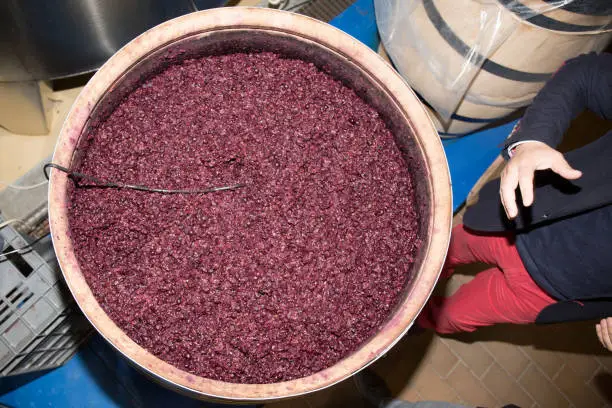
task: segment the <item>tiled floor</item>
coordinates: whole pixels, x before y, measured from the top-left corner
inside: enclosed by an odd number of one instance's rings
[[[612,407],[612,353],[605,351],[597,341],[593,322],[550,326],[502,326],[482,329],[475,333],[442,337],[430,333],[404,338],[395,348],[373,365],[374,370],[384,378],[395,395],[408,401],[435,400],[462,403],[469,406],[498,407],[511,403],[524,407],[556,408],[561,407]],[[302,399],[266,405],[270,408],[308,407],[363,407],[353,384],[348,380],[330,389]],[[459,275],[452,279],[446,290],[450,293],[470,277]]]

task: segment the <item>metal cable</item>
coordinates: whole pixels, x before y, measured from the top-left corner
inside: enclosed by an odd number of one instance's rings
[[[86,180],[92,182],[98,187],[122,189],[129,189],[156,193],[169,194],[203,194],[215,192],[235,190],[244,187],[244,184],[237,184],[228,186],[210,187],[202,189],[167,189],[157,188],[139,185],[133,185],[115,181],[103,180],[93,176],[71,170],[63,166],[53,163],[46,163],[43,169],[46,178],[49,180],[48,168],[53,168],[68,174],[68,176],[76,180]]]

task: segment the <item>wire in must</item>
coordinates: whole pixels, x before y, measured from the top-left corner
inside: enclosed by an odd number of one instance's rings
[[[66,173],[75,180],[85,180],[94,183],[95,186],[100,187],[123,189],[129,189],[156,193],[169,194],[203,194],[215,192],[235,190],[244,187],[244,184],[239,184],[224,186],[209,187],[201,189],[166,189],[150,187],[139,185],[133,185],[115,181],[102,180],[102,179],[89,175],[71,170],[63,166],[53,163],[47,163],[43,168],[46,178],[49,179],[48,168],[53,168]]]

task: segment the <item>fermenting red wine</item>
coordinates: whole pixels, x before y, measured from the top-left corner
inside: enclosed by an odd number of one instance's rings
[[[391,134],[377,112],[348,88],[312,64],[265,53],[205,57],[183,61],[146,80],[116,107],[111,115],[85,135],[89,143],[76,170],[102,178],[170,189],[246,184],[242,189],[203,195],[171,195],[127,190],[76,187],[72,190],[69,214],[70,234],[81,270],[102,308],[128,336],[155,355],[174,366],[200,376],[234,383],[271,383],[303,377],[325,369],[356,350],[385,323],[402,294],[420,245],[413,179]]]

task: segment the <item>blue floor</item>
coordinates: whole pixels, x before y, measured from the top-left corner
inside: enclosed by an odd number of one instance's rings
[[[474,133],[468,136],[456,139],[444,140],[443,143],[447,158],[451,175],[453,199],[453,208],[455,211],[464,204],[468,194],[477,181],[483,173],[492,163],[499,154],[506,138],[510,133],[517,121],[513,121],[497,127]]]
[[[226,405],[214,404],[206,404],[166,389],[153,382],[135,369],[104,340],[97,333],[83,345],[78,353],[63,366],[47,373],[1,396],[0,402],[15,408],[22,407],[102,407],[106,408],[123,407],[211,407],[226,407]],[[0,393],[14,387],[23,379],[18,376],[0,380]]]
[[[0,379],[0,403],[6,404],[12,407],[103,407],[107,408],[122,407],[217,407],[222,406],[217,404],[205,404],[188,398],[158,386],[133,368],[100,337],[96,333],[71,360],[62,367],[43,374],[5,379]],[[499,153],[501,144],[514,126],[514,122],[474,134],[460,139],[446,140],[443,143],[447,156],[453,185],[453,201],[455,211],[463,204],[471,188]],[[377,35],[374,15],[373,0],[357,0],[351,7],[334,19],[331,23],[362,41],[372,48],[377,49],[379,40]]]

